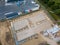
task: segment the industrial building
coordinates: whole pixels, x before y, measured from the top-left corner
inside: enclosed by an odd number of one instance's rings
[[[1,0],[0,3],[0,20],[8,19],[15,18],[20,15],[24,13],[28,13],[32,11],[38,10],[40,6],[33,0],[21,0],[23,1],[19,0],[16,2],[11,2],[12,1],[10,0],[10,3],[9,1],[8,3],[9,0]]]

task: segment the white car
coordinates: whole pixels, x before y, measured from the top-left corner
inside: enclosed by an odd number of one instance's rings
[[[30,3],[35,4],[37,3],[33,1]]]

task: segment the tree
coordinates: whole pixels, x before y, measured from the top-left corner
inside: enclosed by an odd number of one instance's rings
[[[55,10],[55,15],[56,13],[59,17],[60,15],[60,9],[56,9],[58,10]]]
[[[37,0],[40,2],[41,1],[46,4],[47,4],[49,0]]]
[[[59,7],[60,10],[60,3],[57,3],[57,4]]]
[[[59,9],[59,5],[57,4],[55,4],[51,6],[51,9],[54,10]]]
[[[46,5],[47,4],[49,0],[45,0],[43,1]]]
[[[56,3],[53,1],[48,1],[48,4],[46,4],[50,7]]]

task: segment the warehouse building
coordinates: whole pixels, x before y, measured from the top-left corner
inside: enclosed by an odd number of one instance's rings
[[[14,0],[13,2],[10,0],[1,0],[0,3],[0,20],[8,19],[15,18],[20,15],[24,13],[28,13],[32,11],[38,10],[40,6],[37,4],[36,3],[34,0],[18,0],[17,2]]]

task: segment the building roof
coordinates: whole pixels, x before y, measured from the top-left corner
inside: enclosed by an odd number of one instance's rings
[[[19,6],[16,5],[18,4],[9,5],[5,5],[4,0],[2,4],[0,4],[0,20],[3,19],[7,18],[6,17],[5,13],[6,15],[6,13],[15,12],[24,12],[26,10],[31,9],[36,7],[36,4],[30,3],[35,0],[26,0],[26,1],[25,5],[24,3]],[[0,1],[0,3],[1,3],[1,2]]]

